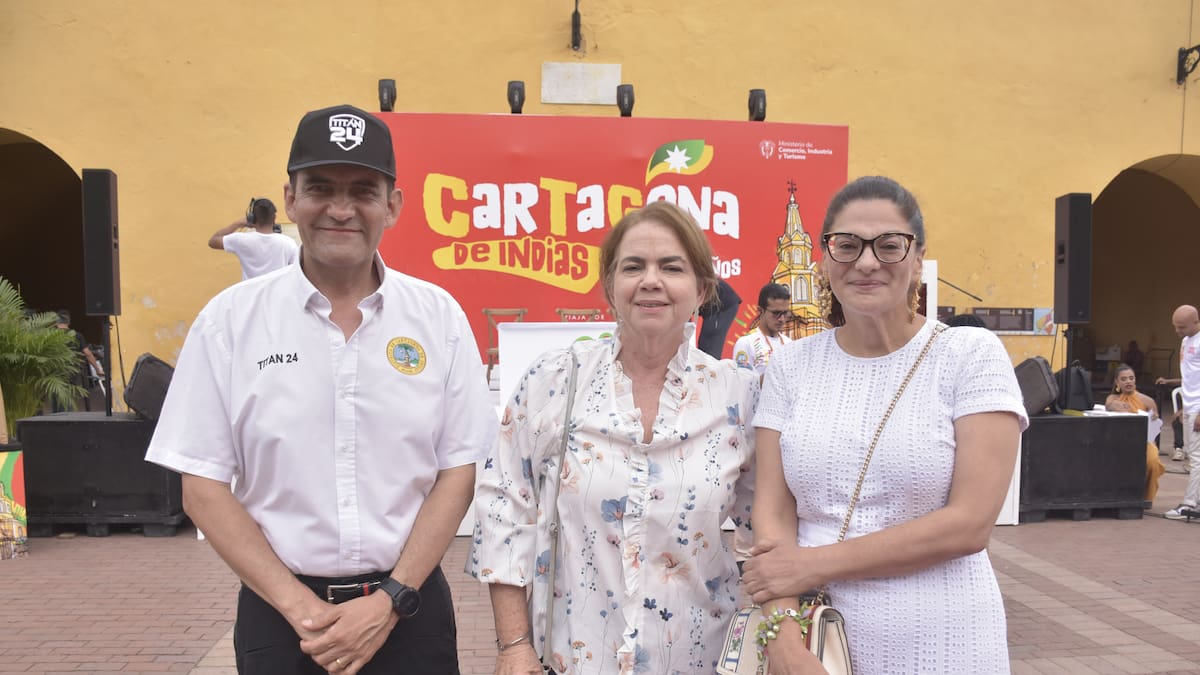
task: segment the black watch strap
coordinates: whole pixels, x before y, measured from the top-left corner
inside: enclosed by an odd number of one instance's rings
[[[393,609],[401,619],[408,619],[417,613],[420,607],[420,594],[418,590],[400,582],[389,576],[380,583],[379,590],[390,596]]]

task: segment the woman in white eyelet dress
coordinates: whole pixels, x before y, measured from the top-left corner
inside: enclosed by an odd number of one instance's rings
[[[822,307],[834,328],[779,349],[768,368],[756,417],[757,478],[752,520],[756,542],[743,579],[746,591],[763,607],[795,608],[799,593],[824,586],[845,618],[855,673],[1009,673],[1006,622],[1001,595],[985,549],[1013,470],[1020,433],[1028,424],[1009,357],[997,337],[982,328],[947,328],[916,314],[914,300],[924,254],[924,222],[913,195],[890,178],[865,177],[850,183],[831,201],[823,227]],[[787,622],[767,648],[772,675],[823,672],[817,660],[806,653],[798,629]],[[879,437],[844,543],[836,541],[873,435],[918,356],[928,343],[929,349]]]

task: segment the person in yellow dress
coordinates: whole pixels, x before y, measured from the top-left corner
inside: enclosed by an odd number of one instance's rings
[[[1151,420],[1158,419],[1158,411],[1154,400],[1136,390],[1136,377],[1133,367],[1123,363],[1118,365],[1114,373],[1114,392],[1107,397],[1105,404],[1106,410],[1117,412],[1129,412],[1134,413],[1145,411],[1150,415]],[[1157,494],[1159,477],[1165,472],[1165,468],[1159,458],[1158,448],[1152,443],[1147,442],[1147,465],[1145,499],[1152,502]]]

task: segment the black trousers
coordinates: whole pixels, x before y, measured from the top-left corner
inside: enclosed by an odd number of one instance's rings
[[[416,675],[458,675],[456,628],[450,589],[440,567],[436,567],[420,589],[421,603],[419,612],[409,619],[399,621],[383,645],[360,673],[367,675],[411,674]],[[243,585],[240,592],[234,634],[234,646],[237,670],[240,675],[323,675],[326,671],[300,650],[299,637],[285,618],[257,594]],[[382,579],[386,572],[342,579],[317,579],[310,577],[298,577],[324,599],[324,585],[360,583]]]

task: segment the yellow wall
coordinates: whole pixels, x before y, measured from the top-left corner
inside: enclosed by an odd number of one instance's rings
[[[505,112],[505,82],[523,78],[529,90],[525,113],[613,115],[614,108],[542,105],[539,101],[541,63],[551,61],[621,64],[624,81],[635,84],[637,116],[744,119],[749,88],[766,88],[770,121],[847,124],[851,134],[850,175],[890,174],[912,187],[922,201],[941,276],[985,298],[978,303],[943,285],[939,303],[960,306],[1050,306],[1053,298],[1053,198],[1062,192],[1100,192],[1118,172],[1147,157],[1178,152],[1200,154],[1200,99],[1174,82],[1175,50],[1191,43],[1191,0],[919,1],[900,3],[619,0],[580,3],[586,49],[569,50],[570,2],[563,0],[325,3],[215,0],[205,3],[0,0],[0,126],[38,140],[74,168],[109,167],[120,176],[123,293],[122,342],[127,359],[147,350],[173,359],[194,314],[211,295],[238,278],[236,260],[207,250],[207,236],[242,213],[251,194],[280,198],[289,139],[302,111],[342,101],[375,110],[377,79],[396,78],[399,111]],[[1014,359],[1050,351],[1050,338],[1007,338]]]

